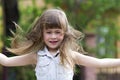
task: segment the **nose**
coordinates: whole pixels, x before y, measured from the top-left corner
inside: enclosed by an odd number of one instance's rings
[[[56,38],[57,36],[54,32],[51,36],[52,38]]]

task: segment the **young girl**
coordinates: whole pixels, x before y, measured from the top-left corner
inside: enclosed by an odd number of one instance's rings
[[[15,66],[22,66],[34,64],[36,65],[35,70],[37,80],[72,80],[74,72],[74,65],[76,64],[86,66],[99,68],[100,67],[115,67],[120,66],[120,59],[100,59],[84,55],[81,53],[84,53],[83,49],[77,44],[77,40],[79,40],[83,38],[84,36],[82,33],[72,28],[69,24],[65,14],[62,10],[54,9],[49,9],[44,12],[34,24],[32,28],[33,29],[30,29],[26,35],[21,36],[20,34],[16,34],[13,39],[11,43],[11,48],[8,48],[9,51],[18,55],[19,56],[9,57],[5,56],[4,54],[0,54],[0,64],[4,66],[10,66],[8,67]]]

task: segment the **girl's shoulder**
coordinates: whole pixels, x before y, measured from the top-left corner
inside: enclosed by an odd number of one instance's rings
[[[83,54],[83,53],[72,50],[69,50],[69,52],[72,56],[73,59],[75,59],[79,56],[80,57],[85,54]]]
[[[43,56],[41,55],[46,55],[45,50],[40,50],[35,54],[39,55]]]

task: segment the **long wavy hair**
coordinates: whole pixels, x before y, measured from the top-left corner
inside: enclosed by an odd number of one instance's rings
[[[63,30],[64,31],[64,35],[65,35],[63,40],[61,44],[59,49],[60,53],[60,55],[61,63],[65,66],[67,62],[71,67],[74,67],[74,63],[75,64],[73,59],[74,55],[71,51],[71,50],[74,51],[79,51],[83,53],[84,53],[84,51],[82,47],[78,44],[78,40],[79,42],[84,36],[85,35],[81,32],[74,29],[69,25],[66,15],[63,10],[57,9],[49,9],[45,11],[41,16],[37,18],[33,24],[32,28],[27,31],[27,33],[22,35],[22,34],[19,33],[21,32],[25,33],[24,32],[19,26],[17,29],[17,31],[18,33],[14,34],[14,36],[11,42],[11,48],[8,48],[9,51],[18,55],[34,52],[35,53],[39,51],[39,50],[43,50],[46,45],[43,40],[43,29],[59,28]],[[18,26],[17,23],[16,26]]]

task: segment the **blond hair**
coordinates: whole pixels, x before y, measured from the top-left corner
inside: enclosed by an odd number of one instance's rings
[[[72,28],[69,24],[65,13],[64,12],[64,11],[57,9],[48,9],[50,10],[46,10],[35,22],[32,27],[26,34],[22,35],[18,33],[19,34],[15,34],[14,38],[12,40],[11,44],[11,48],[8,48],[8,50],[18,55],[32,52],[36,52],[35,53],[39,51],[39,50],[43,50],[46,45],[45,44],[43,40],[43,29],[46,28],[44,29],[53,28],[59,28],[63,30],[65,35],[61,45],[60,44],[59,52],[60,50],[60,55],[61,63],[65,66],[66,62],[67,63],[72,67],[74,67],[75,62],[74,64],[73,58],[74,54],[70,52],[72,51],[70,50],[79,51],[83,53],[84,51],[80,45],[78,45],[77,40],[81,40],[84,36],[84,34],[79,31],[76,30]],[[18,31],[20,30],[18,26]]]

